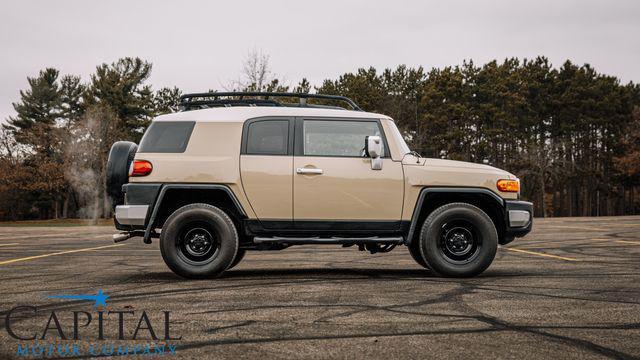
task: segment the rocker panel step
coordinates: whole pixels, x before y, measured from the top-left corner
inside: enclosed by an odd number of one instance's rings
[[[255,237],[253,241],[256,243],[275,243],[298,244],[352,244],[371,243],[402,244],[404,240],[402,237],[331,237],[327,238],[313,237],[303,238],[305,237]]]

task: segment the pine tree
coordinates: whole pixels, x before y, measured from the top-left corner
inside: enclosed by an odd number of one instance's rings
[[[165,87],[157,91],[156,91],[153,97],[153,114],[156,115],[164,114],[178,111],[179,109],[180,97],[183,95],[181,90],[176,87],[171,88]]]
[[[311,86],[309,82],[306,78],[303,78],[294,89],[293,92],[296,93],[309,93],[311,88]]]
[[[83,99],[86,92],[86,85],[82,84],[80,76],[70,75],[64,75],[60,81],[60,104],[61,108],[60,115],[62,119],[65,123],[62,125],[68,127],[79,120],[82,116],[85,110],[85,105]]]
[[[20,144],[24,145],[21,164],[14,164],[15,169],[2,180],[10,182],[15,191],[27,193],[31,204],[39,211],[39,217],[48,218],[61,216],[61,201],[68,186],[62,170],[67,142],[70,136],[66,125],[75,114],[81,111],[81,98],[82,88],[77,77],[63,77],[61,82],[58,81],[59,72],[55,69],[47,68],[39,73],[37,78],[27,78],[30,88],[20,92],[21,98],[20,102],[13,104],[18,116],[10,118],[6,127]]]
[[[34,78],[28,77],[29,89],[20,91],[20,101],[12,104],[18,115],[8,118],[8,125],[2,125],[11,130],[15,136],[18,142],[29,145],[40,151],[50,151],[51,144],[50,140],[43,142],[39,141],[29,134],[34,128],[39,126],[46,130],[55,124],[61,113],[61,101],[60,86],[58,82],[59,73],[57,69],[50,68],[40,71],[38,76]]]
[[[111,108],[122,122],[127,139],[138,142],[153,113],[153,94],[150,86],[144,83],[151,74],[152,64],[137,58],[126,57],[111,64],[102,64],[96,68],[96,73],[91,76],[91,82],[87,92],[86,102],[87,106],[102,105]]]

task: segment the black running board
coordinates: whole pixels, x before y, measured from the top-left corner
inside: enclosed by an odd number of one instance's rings
[[[303,238],[305,237],[254,237],[253,242],[257,244],[286,244],[291,245],[314,244],[362,244],[371,243],[394,244],[402,244],[404,240],[402,237],[331,237],[327,238],[313,237]]]

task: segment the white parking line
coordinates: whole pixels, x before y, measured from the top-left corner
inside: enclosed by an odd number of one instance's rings
[[[64,240],[75,240],[90,239],[103,238],[108,239],[112,235],[108,234],[102,234],[90,236],[85,236],[81,233],[74,233],[72,234],[55,234],[33,235],[24,235],[14,236],[0,237],[0,241],[8,240],[29,239],[33,239],[57,237],[64,238]]]
[[[51,253],[14,259],[4,261],[0,261],[0,265],[4,265],[18,262],[36,259],[53,256],[72,253],[91,251],[108,248],[124,246],[128,244],[115,244],[113,245],[101,246],[97,247],[78,249]]]
[[[552,258],[568,261],[578,261],[577,259],[573,258],[565,257],[538,252],[514,248],[505,248],[506,250],[534,255],[543,257],[547,257]]]
[[[615,240],[615,242],[620,243],[629,244],[633,244],[640,245],[640,241],[636,241],[620,240]]]

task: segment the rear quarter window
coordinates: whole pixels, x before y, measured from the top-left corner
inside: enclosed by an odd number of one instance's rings
[[[170,122],[163,122],[153,122],[145,133],[139,147],[138,152],[143,153],[181,153],[185,151],[189,141],[195,122],[182,121]]]

